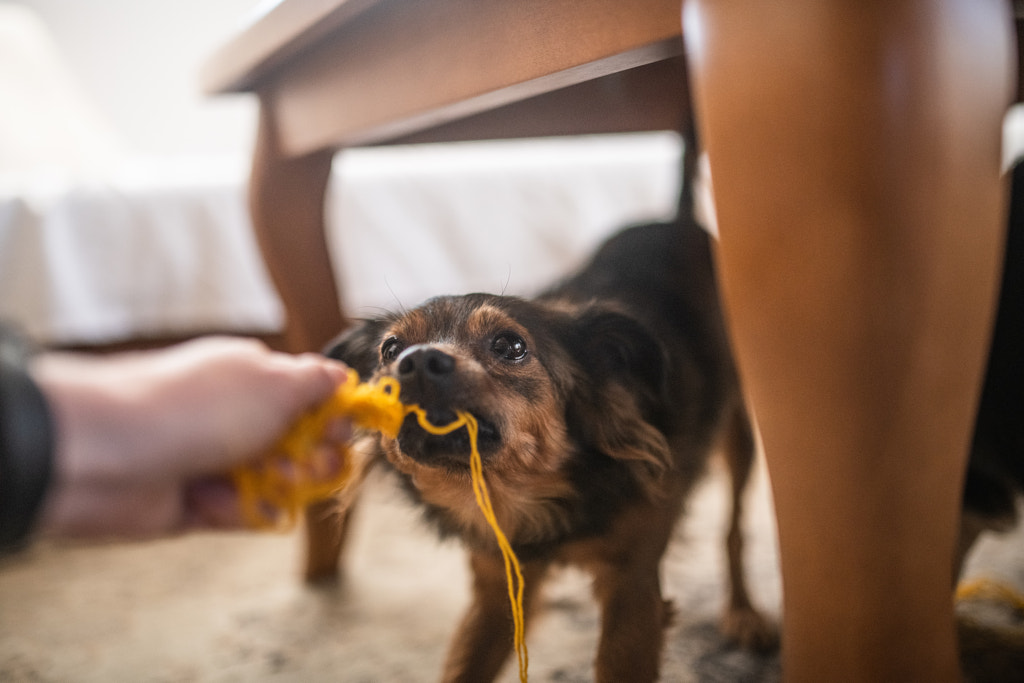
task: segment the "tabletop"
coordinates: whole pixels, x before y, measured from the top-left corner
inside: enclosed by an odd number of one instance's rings
[[[451,139],[678,128],[681,106],[665,96],[665,89],[684,77],[679,0],[451,0],[283,0],[263,7],[207,61],[201,79],[207,93],[256,92],[263,106],[274,108],[284,150],[300,155],[327,147]]]

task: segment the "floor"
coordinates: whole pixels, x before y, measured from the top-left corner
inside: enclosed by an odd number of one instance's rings
[[[0,681],[167,682],[193,681],[414,682],[436,680],[448,637],[466,600],[466,571],[459,546],[438,543],[386,478],[372,479],[360,510],[343,580],[338,587],[310,589],[299,580],[300,544],[296,534],[199,534],[171,540],[131,544],[39,546],[0,565]],[[723,598],[721,537],[725,510],[725,476],[716,467],[696,493],[665,564],[665,593],[675,601],[679,614],[668,635],[662,680],[684,682],[778,681],[778,660],[728,648],[717,635],[716,622]],[[589,597],[586,578],[566,571],[545,592],[543,612],[528,636],[531,681],[590,681],[598,615]],[[748,554],[753,595],[768,614],[778,615],[780,596],[770,498],[763,469],[758,469],[748,501]],[[971,563],[971,570],[1024,588],[1024,535],[1017,533],[998,542],[986,541]],[[1012,614],[1010,628],[1024,630],[1024,614]],[[515,666],[509,666],[501,680],[516,681]]]

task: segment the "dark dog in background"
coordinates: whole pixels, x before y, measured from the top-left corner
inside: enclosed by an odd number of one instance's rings
[[[960,541],[954,569],[954,582],[962,577],[965,562],[979,537],[986,532],[1008,532],[1018,525],[1020,499],[1024,491],[1024,169],[1019,165],[1012,171],[1010,204],[1001,288],[989,356],[975,424],[963,495]],[[961,663],[966,680],[977,683],[1019,681],[1024,675],[1024,633],[1021,629],[1019,600],[996,585],[982,605],[976,604],[969,591],[966,604],[961,603],[957,620]],[[983,579],[980,583],[982,594],[991,582]]]
[[[355,368],[363,378],[390,376],[400,380],[402,401],[421,404],[434,424],[452,422],[458,409],[472,412],[479,420],[479,450],[498,521],[523,565],[528,615],[548,570],[557,564],[575,564],[590,572],[603,617],[595,667],[598,681],[649,681],[657,678],[665,628],[672,611],[660,593],[660,563],[686,499],[715,447],[721,444],[732,479],[731,519],[726,543],[730,589],[722,630],[731,641],[762,650],[776,645],[775,629],[752,606],[744,580],[740,523],[742,496],[755,454],[754,434],[742,398],[719,306],[709,237],[694,220],[688,173],[676,222],[631,228],[610,239],[580,272],[533,300],[484,294],[436,297],[413,310],[364,321],[345,333],[328,353]],[[494,678],[512,650],[512,627],[503,559],[471,491],[468,434],[464,428],[444,437],[427,434],[409,415],[396,440],[381,438],[378,451],[443,536],[458,536],[469,550],[473,576],[472,602],[449,648],[444,680],[486,681]]]
[[[1003,274],[997,314],[989,358],[974,431],[965,487],[961,538],[957,568],[958,572],[979,535],[988,530],[1005,531],[1015,526],[1018,520],[1018,499],[1024,491],[1024,167],[1016,165],[1011,178],[1011,196]]]

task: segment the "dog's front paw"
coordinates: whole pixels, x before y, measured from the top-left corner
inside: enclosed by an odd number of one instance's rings
[[[731,645],[761,653],[768,653],[777,649],[779,645],[779,634],[776,625],[751,606],[728,609],[721,622],[721,631],[727,642]]]

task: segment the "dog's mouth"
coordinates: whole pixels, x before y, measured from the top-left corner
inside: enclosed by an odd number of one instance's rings
[[[403,454],[423,464],[440,467],[469,468],[471,450],[468,430],[464,425],[446,434],[433,434],[423,429],[416,414],[411,413],[405,417],[397,438],[398,445]],[[495,451],[500,444],[500,433],[492,421],[476,415],[479,428],[477,444],[479,453],[483,456]],[[453,409],[426,408],[426,420],[437,427],[443,427],[456,421],[458,417]]]

